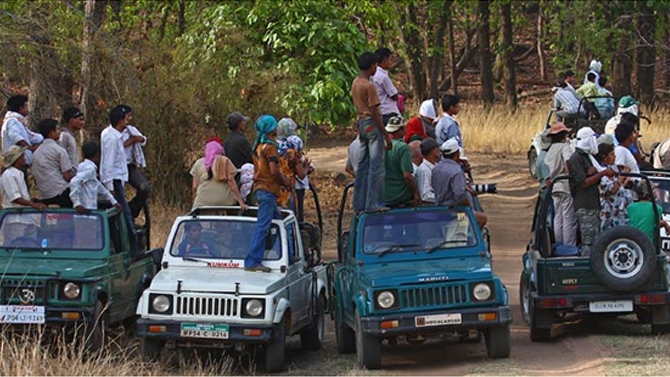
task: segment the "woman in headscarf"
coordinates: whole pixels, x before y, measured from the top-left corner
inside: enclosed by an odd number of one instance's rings
[[[279,150],[280,159],[280,166],[284,174],[290,179],[294,181],[295,192],[287,189],[282,191],[282,193],[278,199],[278,204],[283,207],[288,207],[295,212],[299,222],[304,221],[304,197],[305,189],[309,188],[308,175],[311,168],[311,161],[304,156],[304,145],[302,140],[296,134],[287,138]],[[296,194],[294,198],[292,194]]]
[[[435,138],[435,131],[434,122],[437,117],[433,99],[422,101],[419,112],[419,116],[414,118],[410,119],[406,126],[406,132],[404,140],[407,143],[416,140],[422,140],[430,137]]]
[[[238,187],[235,181],[236,170],[233,164],[225,155],[224,149],[220,141],[216,137],[207,141],[205,147],[205,156],[197,160],[190,171],[192,178],[192,188],[196,193],[193,208],[203,206],[229,206],[237,203],[244,209],[248,208],[241,196]]]
[[[278,148],[280,149],[288,137],[296,135],[296,132],[298,127],[296,122],[292,118],[285,117],[280,120],[277,125],[277,138]]]

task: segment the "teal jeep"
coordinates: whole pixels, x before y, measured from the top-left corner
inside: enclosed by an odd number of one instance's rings
[[[345,188],[338,218],[338,262],[329,265],[329,287],[331,294],[331,314],[334,318],[339,353],[348,353],[356,351],[358,364],[369,369],[381,368],[381,343],[385,339],[394,344],[400,336],[411,342],[436,335],[454,334],[466,339],[473,335],[478,340],[483,332],[488,355],[493,358],[504,358],[510,355],[510,324],[512,320],[506,287],[492,271],[489,244],[478,227],[471,208],[422,207],[393,209],[379,212],[352,215],[350,229],[344,230],[342,225],[345,205],[351,185]]]
[[[18,331],[40,326],[71,331],[79,324],[86,325],[86,347],[91,350],[99,349],[103,345],[106,326],[134,318],[136,304],[144,288],[148,286],[156,268],[151,251],[131,255],[129,237],[124,216],[115,208],[104,211],[93,211],[86,215],[78,215],[71,209],[48,209],[43,212],[27,209],[5,209],[0,214],[0,320],[0,326]],[[144,236],[144,240],[142,246],[149,246]]]

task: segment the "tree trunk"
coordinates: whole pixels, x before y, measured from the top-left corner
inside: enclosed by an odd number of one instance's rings
[[[400,18],[400,23],[401,35],[404,43],[409,64],[409,73],[412,90],[415,101],[420,101],[426,97],[426,79],[422,62],[425,61],[425,55],[422,46],[423,46],[421,37],[417,27],[417,21],[416,8],[411,2],[405,8]]]
[[[619,96],[633,93],[632,92],[632,58],[630,55],[630,46],[631,38],[629,32],[622,33],[618,43],[613,66],[613,93]],[[631,29],[632,23],[632,16],[625,14],[621,16],[617,25],[620,30],[627,31]]]
[[[637,27],[639,38],[637,54],[637,96],[643,103],[651,104],[654,99],[655,63],[656,58],[655,43],[655,16],[653,10],[649,8],[646,1],[637,2],[639,8]]]
[[[435,32],[433,40],[432,47],[434,50],[430,60],[430,98],[439,98],[439,93],[440,75],[444,62],[444,51],[445,31],[447,23],[446,17],[449,15],[449,11],[453,1],[444,1],[437,20],[438,24],[437,30]]]
[[[447,20],[448,24],[449,42],[450,65],[451,77],[451,90],[454,95],[457,95],[458,91],[457,82],[458,84],[457,65],[458,63],[456,59],[455,47],[455,43],[453,23],[453,8],[450,8]]]
[[[489,8],[490,2],[486,0],[478,0],[478,19],[479,23],[478,28],[477,37],[479,49],[479,59],[481,83],[482,87],[482,99],[486,106],[491,106],[494,102],[494,83],[492,69],[490,42],[490,27],[489,22],[490,12]]]
[[[502,3],[501,9],[502,13],[503,47],[504,80],[505,94],[505,100],[508,107],[515,110],[517,106],[516,83],[514,53],[513,28],[511,11],[511,1],[506,1]]]
[[[664,40],[665,47],[663,51],[663,85],[666,89],[670,88],[670,16],[668,13],[664,13],[663,18],[664,16],[663,24],[665,25]]]
[[[539,63],[540,77],[541,81],[548,81],[547,72],[546,55],[543,48],[543,40],[544,20],[541,4],[538,10],[537,29],[537,50]]]
[[[180,0],[179,2],[178,17],[178,36],[182,36],[185,31],[186,26],[185,15],[185,2],[184,0]]]

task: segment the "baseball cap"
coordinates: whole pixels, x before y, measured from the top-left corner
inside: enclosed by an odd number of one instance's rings
[[[228,115],[228,116],[226,120],[227,124],[231,127],[236,126],[239,122],[243,120],[249,123],[250,119],[250,118],[246,116],[245,116],[239,112],[235,111]]]
[[[395,117],[390,118],[385,128],[387,132],[392,133],[396,132],[397,131],[401,128],[405,126],[406,123],[404,121],[402,117],[398,116],[393,116]]]
[[[459,151],[459,147],[458,142],[455,138],[451,138],[446,141],[440,146],[440,150],[445,154],[449,155]]]
[[[635,100],[632,96],[628,95],[623,97],[622,97],[619,102],[619,107],[624,108],[639,104],[639,101]]]
[[[426,155],[430,153],[434,148],[439,148],[439,145],[435,139],[429,137],[421,141],[421,151],[423,155]]]
[[[84,113],[77,107],[72,106],[66,109],[63,113],[62,119],[63,123],[67,123],[70,119],[74,119],[84,115]]]
[[[462,148],[459,148],[460,156],[460,160],[465,161],[469,160],[467,156],[465,154],[464,148],[460,147]]]
[[[582,140],[596,135],[594,131],[589,127],[583,127],[577,132],[577,136],[576,134],[578,140]]]

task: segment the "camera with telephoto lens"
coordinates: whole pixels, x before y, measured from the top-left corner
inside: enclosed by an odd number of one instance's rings
[[[488,184],[473,184],[472,187],[474,192],[481,194],[490,193],[492,194],[497,193],[497,183],[490,183]]]

